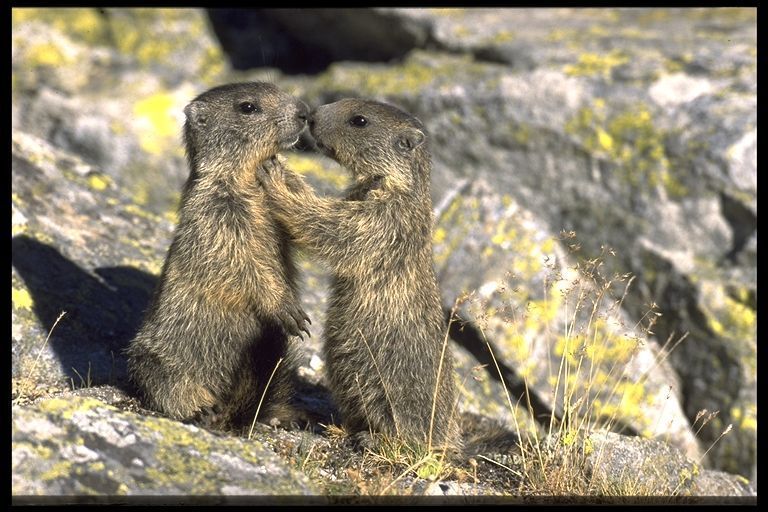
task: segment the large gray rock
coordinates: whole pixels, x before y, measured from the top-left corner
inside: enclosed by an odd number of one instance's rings
[[[223,81],[222,75],[228,68],[222,53],[209,29],[204,11],[190,9],[54,9],[17,9],[13,11],[12,56],[12,123],[14,127],[40,137],[63,149],[70,150],[126,188],[133,201],[156,213],[164,214],[174,210],[181,185],[187,173],[180,136],[184,105],[204,90]]]
[[[597,432],[589,435],[584,445],[586,450],[585,465],[586,472],[591,476],[595,485],[607,489],[624,489],[629,495],[698,496],[756,496],[755,490],[745,478],[717,471],[702,469],[697,463],[687,458],[679,451],[660,441],[629,437],[607,432]]]
[[[23,497],[29,502],[34,502],[33,496],[105,495],[113,496],[194,495],[298,495],[317,494],[317,490],[302,473],[287,466],[285,461],[258,442],[218,436],[192,425],[187,425],[165,419],[125,412],[95,399],[77,398],[53,398],[25,408],[14,406],[12,412],[12,493],[16,498]]]
[[[595,503],[651,504],[753,504],[757,501],[755,487],[745,478],[719,471],[703,469],[698,461],[693,460],[663,441],[626,436],[606,431],[583,431],[566,429],[549,435],[531,449],[522,467],[529,479],[522,484],[535,493],[595,496]]]
[[[566,413],[588,419],[585,424],[606,423],[647,436],[662,436],[693,458],[702,454],[682,409],[679,381],[657,344],[619,306],[626,287],[630,285],[626,276],[603,275],[600,268],[613,257],[606,253],[593,263],[580,262],[568,251],[569,237],[553,237],[541,221],[508,194],[498,194],[482,177],[460,186],[439,206],[435,235],[435,262],[447,309],[457,298],[469,292],[472,296],[459,302],[458,313],[477,327],[475,357],[487,365],[485,370],[497,380],[500,372],[514,401],[522,397],[515,416],[528,416],[528,399],[535,416],[547,426],[553,412],[559,419]],[[489,406],[494,399],[474,392],[471,396]],[[499,418],[512,425],[520,424],[522,419]],[[454,337],[471,341],[456,331]],[[509,405],[501,410],[509,415]],[[510,249],[516,254],[510,261]]]

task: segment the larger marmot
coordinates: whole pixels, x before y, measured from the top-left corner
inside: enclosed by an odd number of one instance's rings
[[[244,426],[251,422],[266,383],[281,358],[285,358],[274,375],[261,416],[288,419],[293,362],[287,336],[308,332],[297,292],[296,275],[288,236],[272,217],[255,174],[256,167],[282,149],[292,146],[305,126],[309,107],[271,84],[258,82],[223,85],[203,93],[185,107],[184,137],[190,172],[181,197],[179,219],[155,293],[138,334],[127,349],[129,375],[150,408],[177,419],[193,419],[215,410],[216,426]]]
[[[358,99],[346,99],[317,108],[310,116],[309,127],[318,147],[349,170],[355,180],[344,200],[319,197],[293,173],[284,169],[277,159],[270,160],[258,171],[274,217],[284,224],[296,243],[331,266],[333,277],[325,327],[324,351],[331,391],[347,426],[356,431],[368,429],[430,446],[458,447],[458,428],[454,415],[456,396],[451,352],[445,346],[446,326],[432,259],[432,233],[433,217],[430,190],[431,161],[425,130],[420,120],[391,105]]]

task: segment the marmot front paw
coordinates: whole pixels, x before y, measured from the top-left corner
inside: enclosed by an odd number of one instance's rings
[[[266,186],[270,184],[274,181],[282,181],[284,178],[284,168],[282,164],[278,159],[276,155],[264,161],[257,169],[257,178]]]
[[[283,329],[288,335],[300,337],[303,341],[302,331],[307,334],[308,338],[311,335],[307,325],[311,325],[311,320],[300,306],[295,305],[283,309],[276,314],[278,321]]]

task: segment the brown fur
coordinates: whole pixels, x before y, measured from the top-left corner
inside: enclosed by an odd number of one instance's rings
[[[148,407],[178,419],[195,419],[214,409],[215,426],[245,426],[251,422],[266,382],[280,358],[284,358],[269,388],[260,416],[266,418],[285,411],[290,395],[293,360],[288,344],[288,335],[300,335],[308,319],[301,308],[288,236],[271,217],[253,170],[265,160],[295,142],[304,126],[308,110],[305,104],[265,82],[223,85],[203,93],[185,108],[187,119],[183,130],[191,173],[182,193],[179,221],[152,301],[140,330],[127,350],[129,374]],[[256,108],[251,112],[244,111],[249,101]]]
[[[259,172],[274,216],[284,224],[296,243],[332,266],[333,278],[325,328],[325,355],[331,390],[348,427],[354,430],[370,430],[400,437],[413,442],[456,447],[460,444],[453,410],[456,396],[451,353],[447,347],[437,380],[446,329],[432,258],[432,209],[430,193],[431,160],[422,123],[414,117],[390,105],[370,101],[347,99],[317,108],[310,117],[310,128],[319,148],[349,169],[355,179],[344,200],[318,197],[296,174],[282,168],[276,158],[266,162]],[[352,124],[355,116],[363,116],[368,123],[362,127]],[[436,384],[435,412],[429,440]]]

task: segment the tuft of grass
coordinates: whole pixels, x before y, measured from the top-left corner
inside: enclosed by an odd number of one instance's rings
[[[73,372],[79,377],[80,380],[79,389],[92,387],[93,383],[91,376],[91,364],[89,360],[88,364],[88,368],[85,379],[73,366],[72,368]],[[79,388],[75,384],[74,379],[70,379],[72,391]]]
[[[45,391],[38,389],[35,377],[40,358],[44,350],[47,345],[53,331],[67,312],[62,311],[57,318],[51,327],[32,364],[27,375],[13,381],[12,400],[12,404],[20,404],[27,403],[45,394]],[[88,378],[90,381],[90,364]]]

